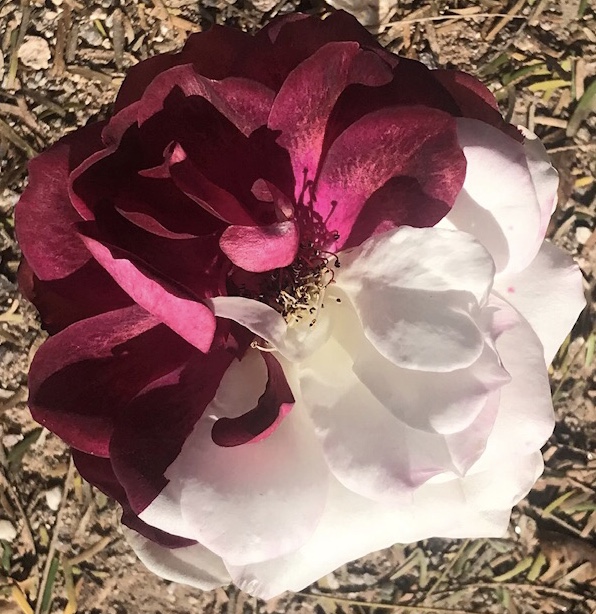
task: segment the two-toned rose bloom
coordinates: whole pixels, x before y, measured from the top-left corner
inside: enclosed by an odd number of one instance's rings
[[[512,506],[526,494],[542,471],[541,448],[553,429],[553,414],[546,368],[584,305],[580,273],[568,255],[543,239],[556,201],[557,175],[537,138],[502,121],[491,93],[473,77],[456,71],[434,70],[386,51],[349,15],[337,12],[325,20],[296,14],[277,19],[254,36],[220,26],[191,37],[181,54],[154,57],[133,68],[123,83],[112,118],[71,133],[30,163],[30,183],[17,207],[17,232],[24,253],[20,286],[37,307],[50,337],[37,353],[30,372],[30,404],[34,417],[70,444],[80,474],[121,504],[126,536],[144,564],[163,577],[207,589],[231,582],[263,598],[303,587],[348,561],[391,544],[434,536],[461,537],[498,536],[506,531]]]

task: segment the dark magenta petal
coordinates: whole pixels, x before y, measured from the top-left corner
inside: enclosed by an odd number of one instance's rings
[[[180,144],[175,144],[166,162],[169,168],[170,175],[177,188],[189,198],[199,205],[217,219],[233,224],[251,224],[255,222],[253,217],[240,201],[224,189],[218,186],[205,177],[188,156]]]
[[[185,441],[214,395],[224,374],[234,357],[228,349],[221,346],[204,355],[197,353],[181,368],[173,371],[153,383],[119,414],[110,445],[110,456],[116,476],[125,489],[132,508],[137,514],[150,504],[166,485],[165,471],[178,455]],[[142,428],[142,438],[138,435]]]
[[[466,165],[464,156],[458,143],[455,119],[443,112],[422,107],[394,107],[368,114],[345,130],[334,142],[327,153],[315,191],[316,197],[315,207],[329,232],[339,233],[339,238],[332,246],[335,251],[348,246],[348,238],[363,235],[354,225],[357,221],[366,224],[367,220],[361,216],[367,200],[391,179],[401,177],[419,184],[419,191],[433,201],[441,201],[448,208],[452,206],[463,184]],[[397,201],[395,211],[389,205],[384,208],[391,226],[404,223],[400,218],[401,210]],[[428,212],[428,226],[436,223],[436,202]],[[420,202],[422,221],[426,202]],[[378,215],[372,208],[366,211]],[[352,240],[350,246],[357,244]]]
[[[266,123],[274,97],[274,92],[260,83],[240,78],[230,78],[219,81],[212,81],[197,73],[191,64],[173,68],[159,75],[146,90],[140,102],[138,117],[139,126],[163,109],[164,101],[175,87],[187,97],[201,97],[210,103],[244,135],[248,136],[255,130]]]
[[[202,206],[208,198],[213,198],[213,202],[206,202],[223,220],[235,209],[244,209],[253,223],[264,224],[276,221],[271,207],[265,207],[254,198],[251,189],[256,179],[266,179],[276,184],[285,194],[292,195],[294,187],[293,175],[287,152],[275,142],[277,134],[267,129],[264,125],[247,135],[205,98],[193,95],[187,96],[178,88],[173,88],[163,103],[163,108],[144,122],[141,127],[137,147],[144,153],[160,159],[153,164],[145,166],[146,171],[163,163],[164,157],[172,154],[174,147],[179,146],[174,153],[181,154],[181,168],[170,167],[170,174],[184,192]],[[250,225],[249,221],[234,220],[234,222]],[[234,198],[242,206],[233,205]]]
[[[153,381],[187,360],[194,349],[137,305],[99,315],[73,324],[45,342],[34,357],[29,374],[29,404],[34,418],[74,447],[91,454],[106,456],[115,418],[135,395]]]
[[[58,279],[70,275],[90,259],[90,255],[78,236],[74,225],[81,220],[70,204],[68,190],[68,174],[90,155],[103,147],[100,136],[104,122],[78,130],[62,139],[45,152],[30,161],[29,166],[29,182],[15,210],[17,235],[21,248],[35,274],[41,279]]]
[[[222,250],[235,265],[247,271],[259,273],[288,266],[292,263],[297,253],[299,244],[299,230],[296,222],[289,220],[272,224],[268,226],[229,226],[224,232],[220,240],[220,246]]]
[[[19,290],[35,305],[40,315],[44,329],[53,335],[77,321],[86,319],[105,312],[127,307],[133,304],[132,300],[94,259],[90,258],[83,266],[63,279],[41,281],[35,274],[24,258],[21,262],[18,273]]]
[[[105,494],[114,499],[122,506],[122,523],[154,542],[166,548],[176,548],[192,545],[197,542],[164,532],[143,522],[133,511],[128,500],[127,494],[114,473],[110,459],[90,455],[74,449],[72,455],[76,467],[83,478],[95,486]]]
[[[195,298],[187,295],[169,283],[145,270],[141,270],[134,261],[115,248],[110,249],[94,238],[82,235],[83,241],[93,256],[118,284],[135,302],[157,318],[189,343],[203,352],[207,352],[211,345],[216,325],[215,317],[209,308]]]
[[[239,417],[235,418],[221,418],[215,422],[212,431],[212,439],[218,445],[225,447],[231,447],[263,440],[274,432],[291,410],[295,401],[280,364],[272,354],[264,352],[260,354],[267,365],[268,379],[264,393],[260,398],[256,407]]]
[[[162,285],[164,290],[199,299],[219,293],[224,273],[221,268],[229,262],[220,250],[218,244],[221,228],[206,235],[188,239],[178,238],[174,240],[147,232],[121,215],[107,203],[98,206],[96,221],[79,224],[79,229],[82,234],[98,241],[111,250],[115,257],[127,259],[134,263],[139,270]]]
[[[140,99],[147,88],[159,74],[176,66],[193,63],[197,72],[208,78],[220,80],[232,75],[232,68],[238,64],[238,58],[245,57],[254,48],[256,43],[253,37],[239,30],[215,25],[205,32],[198,34],[191,35],[180,53],[159,55],[144,61],[130,68],[118,94],[114,110],[119,111]]]
[[[523,138],[520,132],[513,126],[504,120],[499,111],[497,102],[490,90],[474,77],[464,72],[453,70],[433,70],[432,75],[442,86],[446,88],[459,106],[461,116],[482,121],[498,128],[517,141],[522,142]]]
[[[267,124],[271,129],[282,131],[277,142],[289,151],[295,178],[314,180],[318,167],[329,117],[336,102],[346,87],[354,83],[377,86],[387,83],[391,78],[391,68],[373,52],[362,50],[357,42],[338,42],[325,45],[293,70],[287,78],[275,99]],[[297,197],[303,187],[303,182],[296,184]]]

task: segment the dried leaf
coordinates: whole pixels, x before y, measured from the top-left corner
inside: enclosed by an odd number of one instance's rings
[[[52,597],[53,589],[59,564],[57,557],[54,557],[50,566],[46,584],[43,593],[40,612],[42,614],[46,614],[49,612],[52,601]]]
[[[527,575],[527,579],[530,583],[536,581],[547,562],[544,554],[541,551],[536,557]]]
[[[560,496],[549,504],[543,511],[543,515],[548,515],[550,514],[564,503],[568,499],[578,492],[574,490],[572,490],[567,492]]]
[[[19,606],[23,614],[34,614],[34,612],[22,591],[17,585],[13,585],[11,592],[12,598],[15,603]]]
[[[529,556],[518,563],[515,567],[508,571],[500,575],[493,578],[493,582],[504,582],[509,580],[515,577],[530,568],[533,562],[533,557]]]
[[[7,460],[9,468],[12,472],[16,471],[19,467],[25,455],[29,449],[39,438],[43,429],[40,427],[34,429],[29,433],[7,453]]]
[[[574,136],[578,130],[581,124],[588,116],[592,112],[596,112],[596,81],[593,81],[587,88],[578,103],[569,121],[566,133],[569,136]]]

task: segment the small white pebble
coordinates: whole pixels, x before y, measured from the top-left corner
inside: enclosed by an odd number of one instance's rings
[[[18,57],[23,64],[28,67],[37,70],[48,69],[51,56],[51,52],[47,41],[43,38],[36,36],[26,36],[22,44],[19,48]]]
[[[515,526],[514,530],[517,535],[520,535],[522,531],[521,527],[519,526]]]
[[[0,539],[10,543],[16,538],[17,532],[15,528],[11,522],[7,520],[0,520]]]
[[[588,227],[584,226],[579,226],[576,230],[576,239],[581,245],[585,244],[592,234],[592,231]]]
[[[57,511],[60,505],[62,497],[62,492],[61,487],[57,486],[45,492],[46,503],[51,510]]]

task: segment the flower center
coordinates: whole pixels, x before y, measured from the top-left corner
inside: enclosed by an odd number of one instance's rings
[[[317,320],[318,313],[322,305],[325,289],[334,281],[335,269],[340,267],[340,262],[336,254],[317,248],[313,242],[301,243],[297,257],[291,265],[271,273],[261,300],[279,312],[285,319],[288,325],[292,326],[307,320],[310,326],[314,326]]]

